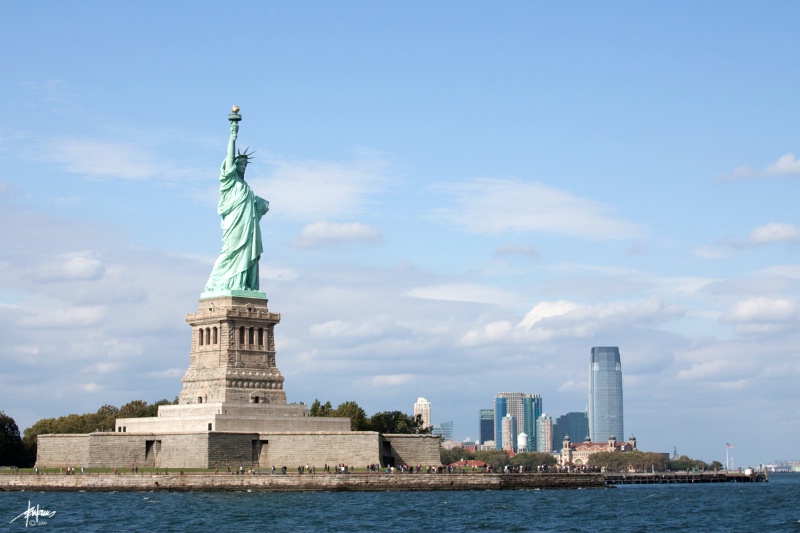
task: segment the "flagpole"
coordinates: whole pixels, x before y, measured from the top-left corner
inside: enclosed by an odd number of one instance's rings
[[[726,451],[726,473],[729,469],[729,455],[728,457],[729,451],[729,445],[727,442],[725,447]]]

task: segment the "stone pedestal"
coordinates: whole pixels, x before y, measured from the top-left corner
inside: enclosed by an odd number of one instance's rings
[[[183,379],[183,388],[179,396],[179,404],[183,405],[207,403],[261,404],[286,405],[286,395],[283,389],[284,379],[276,365],[275,356],[274,326],[280,322],[280,314],[268,311],[266,299],[226,295],[201,299],[197,313],[187,315],[186,321],[192,328],[192,338],[189,367]]]

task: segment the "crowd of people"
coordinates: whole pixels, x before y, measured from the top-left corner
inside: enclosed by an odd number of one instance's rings
[[[494,473],[498,471],[491,465],[480,466],[472,465],[412,465],[404,464],[397,466],[390,465],[384,466],[374,463],[368,465],[365,469],[367,473],[406,474],[435,474]],[[536,467],[521,465],[504,465],[500,471],[505,474],[540,473],[594,473],[602,471],[598,467],[567,465],[540,465]],[[343,463],[331,466],[325,463],[321,471],[326,474],[349,474],[356,473],[356,469]],[[255,468],[246,468],[241,465],[237,468],[226,467],[226,472],[230,475],[257,475],[261,473]],[[309,474],[313,475],[317,474],[317,466],[306,464],[296,467],[296,473],[300,475]],[[270,471],[272,475],[287,475],[288,469],[285,465],[279,468],[272,466]],[[59,470],[63,475],[76,475],[75,467],[64,467]],[[138,466],[132,466],[130,475],[139,475],[139,470]],[[168,473],[168,469],[156,469],[155,474]],[[119,475],[120,471],[116,467],[112,469],[114,475]],[[38,466],[33,470],[37,476],[40,472]],[[80,467],[79,473],[84,474],[84,467]],[[219,474],[220,468],[216,467],[214,473]]]

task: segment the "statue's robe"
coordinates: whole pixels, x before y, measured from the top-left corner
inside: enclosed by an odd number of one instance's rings
[[[223,246],[205,288],[206,292],[229,290],[248,290],[257,291],[259,287],[259,260],[263,247],[259,221],[269,208],[269,202],[255,195],[246,182],[239,177],[235,164],[231,170],[226,172],[226,165],[223,161],[220,176],[220,197],[218,212],[222,219],[221,225],[223,232]]]

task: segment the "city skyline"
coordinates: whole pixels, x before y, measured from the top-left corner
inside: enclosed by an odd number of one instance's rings
[[[800,53],[797,3],[709,2],[566,4],[512,0],[496,5],[468,1],[382,3],[276,2],[67,3],[45,0],[0,3],[3,28],[0,91],[0,203],[0,406],[23,430],[42,418],[97,411],[102,405],[175,398],[191,351],[184,317],[193,311],[220,251],[219,174],[232,104],[242,108],[238,141],[255,152],[245,179],[270,208],[261,223],[264,246],[259,283],[280,319],[274,339],[288,402],[355,401],[368,413],[410,409],[421,390],[434,407],[433,421],[454,421],[455,440],[476,436],[476,415],[500,391],[536,391],[552,416],[587,409],[586,354],[590,346],[620,346],[625,361],[625,428],[636,434],[638,447],[724,461],[727,443],[737,466],[793,457],[800,434],[800,360],[800,216],[795,205],[800,187],[800,71],[791,67]]]
[[[498,392],[495,397],[494,408],[495,431],[494,437],[496,449],[508,449],[509,445],[506,438],[506,433],[511,431],[512,437],[511,446],[513,450],[519,452],[517,448],[517,437],[522,433],[526,434],[528,447],[525,451],[532,451],[536,444],[536,421],[542,412],[542,399],[540,395],[520,392]],[[509,414],[512,418],[508,429],[504,425],[504,418]]]

